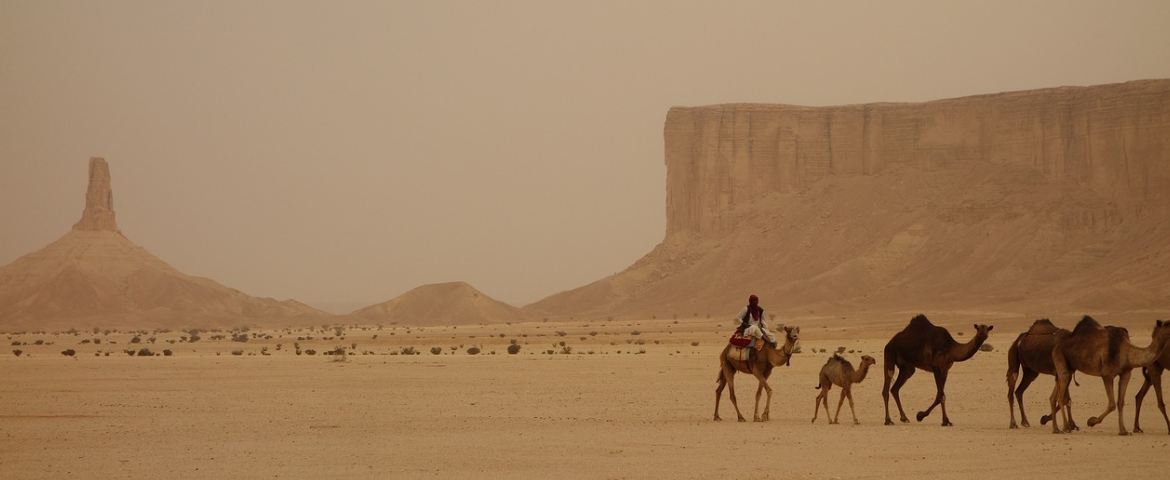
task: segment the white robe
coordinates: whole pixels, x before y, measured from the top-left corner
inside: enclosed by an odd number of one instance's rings
[[[737,325],[741,323],[745,315],[748,315],[748,325],[745,329],[743,335],[758,338],[764,338],[768,341],[774,344],[776,343],[776,338],[774,334],[769,331],[762,314],[760,319],[756,320],[748,314],[748,307],[746,306],[740,310],[739,314],[734,318]]]

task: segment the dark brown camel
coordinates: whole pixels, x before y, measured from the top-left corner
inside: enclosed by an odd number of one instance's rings
[[[1142,369],[1144,381],[1137,394],[1135,400],[1135,415],[1133,432],[1138,433],[1144,432],[1140,427],[1140,411],[1144,397],[1152,385],[1154,387],[1157,399],[1157,404],[1167,424],[1168,432],[1170,432],[1170,417],[1167,416],[1163,395],[1161,379],[1163,370],[1170,368],[1170,346],[1163,351],[1163,353],[1154,362]]]
[[[719,404],[724,386],[728,387],[730,400],[735,408],[739,422],[746,421],[738,408],[733,380],[736,372],[741,372],[753,375],[760,382],[757,390],[754,421],[768,421],[772,394],[772,389],[767,382],[773,368],[777,366],[787,365],[798,341],[799,327],[783,327],[785,338],[783,345],[778,348],[767,342],[761,350],[753,352],[747,362],[728,357],[733,346],[729,345],[720,353],[720,365],[721,369],[717,379],[716,400],[714,420],[719,421]],[[760,396],[766,389],[767,395],[767,400],[762,416],[759,411]]]
[[[1124,395],[1133,369],[1153,363],[1164,351],[1170,338],[1170,323],[1156,322],[1153,334],[1153,341],[1146,348],[1139,348],[1130,343],[1127,329],[1103,325],[1086,315],[1067,337],[1059,339],[1053,351],[1053,360],[1058,380],[1050,399],[1053,422],[1053,433],[1062,433],[1055,420],[1055,413],[1061,408],[1073,373],[1079,371],[1102,378],[1108,399],[1107,408],[1101,415],[1089,418],[1087,424],[1092,427],[1100,423],[1114,409],[1118,410],[1119,435],[1128,435],[1123,422]],[[1114,378],[1118,379],[1118,396],[1114,397]],[[1066,423],[1064,432],[1071,430]]]
[[[828,418],[830,424],[838,424],[839,414],[845,399],[848,398],[855,425],[859,424],[855,411],[851,390],[853,384],[860,383],[866,378],[870,366],[876,364],[876,360],[868,355],[862,356],[861,368],[855,370],[849,361],[835,353],[822,368],[819,375],[819,384],[816,388],[821,390],[814,402],[815,404],[813,424],[817,418],[820,406],[823,402],[826,412],[826,417],[829,417],[829,407],[827,398],[833,385],[841,386],[842,390],[835,416]]]
[[[944,390],[949,370],[954,363],[970,359],[985,341],[993,327],[989,325],[974,325],[976,333],[970,341],[964,344],[957,343],[945,328],[933,325],[925,315],[919,314],[912,319],[906,328],[894,335],[884,348],[884,372],[885,380],[883,390],[886,414],[885,425],[893,425],[889,412],[889,396],[893,394],[902,422],[908,422],[900,400],[899,391],[906,381],[919,369],[933,372],[937,390],[935,399],[931,406],[917,414],[917,419],[920,423],[935,407],[941,405],[942,415],[942,426],[952,426],[946,411]],[[898,377],[890,388],[896,366],[898,370]]]
[[[1015,416],[1015,406],[1018,402],[1020,413],[1020,426],[1031,427],[1024,410],[1023,394],[1039,374],[1055,375],[1055,369],[1052,358],[1052,351],[1058,338],[1063,338],[1071,333],[1066,329],[1058,328],[1047,319],[1035,320],[1029,330],[1019,335],[1009,348],[1007,377],[1009,410],[1011,414],[1010,428],[1018,428]],[[1071,429],[1077,429],[1069,408],[1070,401],[1066,391],[1065,404],[1065,421],[1071,423]],[[1044,414],[1041,419],[1041,425],[1046,424],[1050,417]],[[1016,383],[1022,369],[1023,375],[1017,388]]]

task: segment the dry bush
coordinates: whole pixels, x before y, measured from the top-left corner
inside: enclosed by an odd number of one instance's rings
[[[13,352],[13,354],[17,357],[21,356],[23,352],[22,350],[18,349],[14,349]]]
[[[513,343],[507,347],[507,352],[510,354],[516,354],[521,350],[521,346],[519,344]]]
[[[442,353],[442,348],[437,346],[430,348],[430,352],[435,355],[438,355]]]
[[[232,350],[231,353],[232,355],[239,356],[243,355],[244,351],[241,349],[235,349],[237,350]]]
[[[480,349],[477,347],[471,347],[466,350],[467,354],[471,355],[475,355],[480,353]]]
[[[76,352],[76,351],[72,349],[68,349],[61,352],[64,356],[74,356]]]

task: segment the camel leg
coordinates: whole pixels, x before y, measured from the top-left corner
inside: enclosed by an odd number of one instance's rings
[[[1149,370],[1152,384],[1154,388],[1157,399],[1157,403],[1166,423],[1168,429],[1168,433],[1170,433],[1170,417],[1168,417],[1163,399],[1163,391],[1161,381],[1161,376],[1163,368],[1160,364],[1154,364],[1149,367]]]
[[[886,407],[886,416],[885,425],[893,425],[889,413],[888,403],[889,393],[893,396],[900,415],[900,421],[907,424],[909,421],[903,410],[899,395],[900,389],[905,383],[915,372],[914,366],[906,366],[904,367],[899,367],[898,376],[894,382],[892,387],[889,387],[889,381],[893,374],[892,370],[886,372],[886,385],[888,387],[883,389],[883,395],[885,399]]]
[[[924,411],[917,413],[917,421],[921,422],[925,417],[929,415],[935,406],[941,406],[943,419],[942,426],[952,426],[946,413],[945,406],[945,385],[947,376],[947,372],[941,369],[936,367],[933,371],[936,383],[936,387],[937,391],[935,401]]]
[[[716,397],[714,417],[714,421],[721,421],[719,413],[719,405],[721,400],[721,396],[723,391],[727,384],[726,375],[722,369],[721,369],[719,378],[717,380],[717,387],[715,393]]]
[[[1145,396],[1150,387],[1153,386],[1157,399],[1157,403],[1167,425],[1168,431],[1170,433],[1170,419],[1167,415],[1163,398],[1163,394],[1161,382],[1161,375],[1164,368],[1156,362],[1142,369],[1145,379],[1136,396],[1135,401],[1135,416],[1133,433],[1142,433],[1143,431],[1140,427],[1140,410]]]
[[[839,415],[849,388],[849,385],[843,385],[839,398],[839,402],[833,419],[831,423],[835,424],[839,423]]]
[[[727,389],[729,394],[729,398],[735,409],[737,416],[739,422],[746,422],[739,409],[735,392],[734,381],[734,375],[736,371],[729,363],[723,363],[723,379],[726,383]],[[717,404],[716,416],[718,413],[718,402]]]
[[[1039,373],[1034,370],[1025,368],[1022,378],[1018,387],[1014,391],[1014,397],[1020,411],[1020,425],[1026,427],[1030,427],[1030,423],[1027,419],[1024,408],[1023,394],[1034,380],[1038,377]],[[1015,423],[1014,412],[1013,408],[1012,423],[1009,428],[1017,428]],[[1012,402],[1013,392],[1009,389],[1009,407]],[[1012,382],[1009,379],[1009,388]],[[1042,424],[1044,423],[1042,418]]]
[[[755,377],[759,380],[760,385],[757,391],[756,398],[756,412],[759,412],[759,403],[762,392],[767,391],[767,397],[762,415],[758,414],[754,415],[754,421],[768,421],[769,419],[770,404],[773,391],[767,382],[767,378],[761,373],[754,373]]]
[[[1056,373],[1057,379],[1055,383],[1053,392],[1050,396],[1050,401],[1051,411],[1049,416],[1052,420],[1053,428],[1053,433],[1058,434],[1062,433],[1058,425],[1057,416],[1058,409],[1064,408],[1063,400],[1067,393],[1067,389],[1071,380],[1071,374],[1065,363],[1057,361],[1056,364]],[[1065,430],[1067,431],[1069,427],[1068,416],[1070,413],[1066,410],[1062,410],[1065,414]]]
[[[1123,414],[1125,393],[1132,374],[1132,369],[1127,369],[1120,375],[1118,383],[1118,391],[1117,404],[1119,431],[1119,435],[1125,436],[1130,434],[1125,427]]]
[[[1079,430],[1079,428],[1076,424],[1071,411],[1071,398],[1066,387],[1066,389],[1063,398],[1062,408],[1060,409],[1065,423],[1065,431]],[[1045,425],[1050,421],[1056,422],[1051,415],[1043,415],[1041,418],[1041,425]]]
[[[852,396],[851,389],[847,393],[849,403],[851,408],[851,412],[854,420],[854,425],[859,425],[860,423],[857,418],[854,406],[854,401]]]
[[[831,387],[831,383],[827,386],[823,382],[819,390],[821,390],[815,400],[815,405],[814,416],[812,419],[813,423],[818,418],[819,410],[822,403],[824,404],[826,411],[826,415],[828,416],[829,409],[827,401],[828,392]]]
[[[1116,400],[1114,393],[1113,376],[1106,376],[1102,378],[1106,391],[1108,402],[1106,409],[1101,415],[1094,417],[1090,417],[1088,420],[1089,427],[1093,427],[1100,423],[1110,413],[1116,409]]]

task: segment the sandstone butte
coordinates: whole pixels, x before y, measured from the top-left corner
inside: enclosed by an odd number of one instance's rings
[[[159,326],[278,324],[311,318],[313,322],[496,323],[526,318],[657,317],[733,314],[750,293],[759,295],[770,312],[782,314],[846,314],[859,311],[918,312],[940,309],[1011,312],[1032,316],[1110,312],[1170,311],[1170,79],[1087,87],[1066,87],[905,104],[886,103],[827,107],[745,104],[671,108],[664,126],[667,228],[662,243],[622,272],[516,309],[495,301],[463,283],[422,286],[392,300],[331,319],[302,303],[253,298],[209,280],[183,275],[123,237],[115,225],[108,168],[102,159],[91,160],[91,183],[82,220],[59,241],[0,268],[0,329],[82,327],[86,325]]]
[[[97,326],[135,328],[234,327],[277,319],[306,321],[329,315],[299,302],[252,297],[208,279],[183,274],[126,238],[116,224],[109,166],[103,158],[91,158],[89,164],[89,182],[83,214],[72,230],[51,244],[0,268],[0,328],[10,332],[28,329],[59,330]]]
[[[663,242],[626,270],[585,286],[550,296],[524,308],[538,315],[615,315],[641,318],[704,315],[730,316],[754,293],[771,312],[791,314],[968,309],[1046,316],[1064,313],[1170,311],[1170,79],[1084,87],[1066,87],[905,104],[886,103],[815,108],[783,105],[739,104],[671,108],[664,123],[667,228]]]

